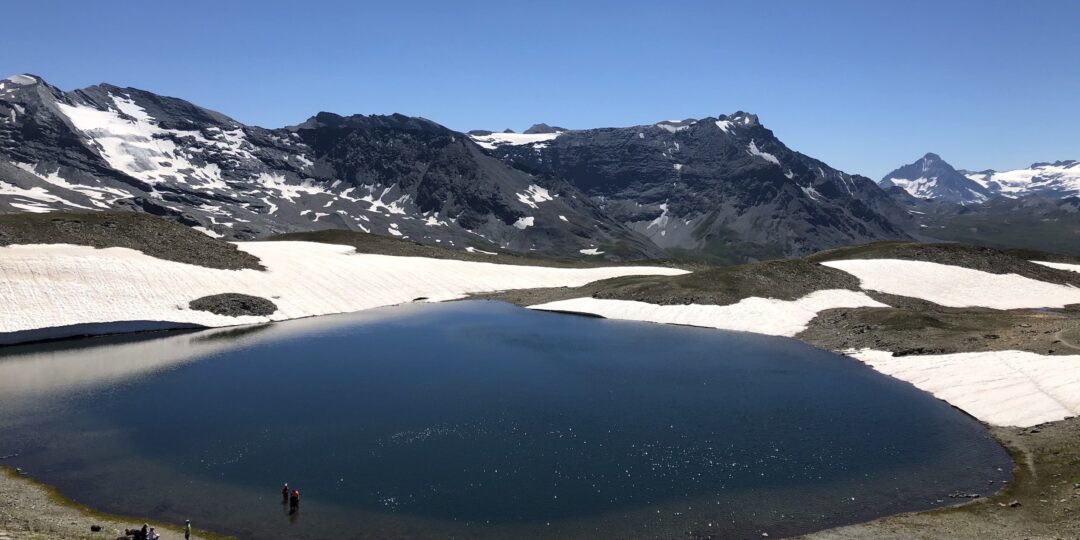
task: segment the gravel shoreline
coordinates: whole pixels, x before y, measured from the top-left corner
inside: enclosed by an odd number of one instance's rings
[[[124,530],[138,528],[145,522],[156,528],[163,540],[180,539],[183,535],[180,525],[164,523],[140,518],[119,516],[101,513],[68,499],[53,488],[37,482],[9,468],[0,467],[0,540],[52,540],[58,538],[68,540],[111,540],[123,536]],[[191,538],[197,540],[221,540],[228,538],[195,529]],[[91,532],[92,525],[98,525],[103,529],[98,532]]]
[[[991,496],[977,498],[968,504],[918,513],[896,515],[865,523],[830,529],[799,537],[804,540],[855,540],[869,538],[884,540],[933,540],[942,538],[980,540],[1010,540],[1020,538],[1035,540],[1063,540],[1080,537],[1080,418],[1071,418],[1031,428],[990,428],[992,435],[1008,449],[1014,460],[1014,481]],[[135,528],[147,520],[101,514],[63,497],[51,488],[5,468],[0,468],[0,540],[86,539],[90,540],[111,539],[120,536],[124,528]],[[178,525],[149,522],[160,531],[164,539],[182,538]],[[219,540],[225,538],[197,530],[196,539]],[[103,532],[90,532],[90,525],[102,525]],[[987,491],[996,490],[997,486],[988,486]]]

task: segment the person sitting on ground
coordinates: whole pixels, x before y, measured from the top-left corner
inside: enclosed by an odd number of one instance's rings
[[[156,532],[154,527],[150,527],[147,538],[147,540],[158,540],[160,539],[160,535]]]

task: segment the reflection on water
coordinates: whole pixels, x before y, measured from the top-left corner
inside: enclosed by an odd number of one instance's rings
[[[534,313],[498,303],[466,302],[456,304],[411,306],[268,325],[130,339],[92,339],[0,350],[0,454],[20,453],[12,462],[77,499],[110,510],[199,523],[247,537],[330,538],[345,537],[596,537],[717,535],[727,537],[791,534],[849,521],[940,505],[955,490],[975,491],[1007,478],[1008,458],[976,422],[910,386],[879,375],[853,361],[787,339]],[[301,511],[290,515],[278,492],[284,480],[304,491]]]

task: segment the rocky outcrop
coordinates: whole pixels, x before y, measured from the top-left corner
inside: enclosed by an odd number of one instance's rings
[[[206,296],[193,300],[188,304],[190,309],[209,312],[218,315],[233,317],[248,316],[268,316],[277,311],[277,306],[270,300],[256,296],[237,293],[225,293]]]

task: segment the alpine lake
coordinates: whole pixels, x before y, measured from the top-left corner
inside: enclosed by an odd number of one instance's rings
[[[0,465],[23,468],[28,475],[97,510],[183,523],[242,538],[738,538],[783,537],[892,514],[956,504],[950,493],[983,493],[1011,479],[1010,457],[980,423],[936,398],[852,360],[790,339],[704,329],[616,321],[533,311],[497,302],[464,301],[441,304],[417,304],[258,326],[86,338],[0,348],[0,457]],[[300,510],[291,513],[280,497],[283,482],[301,491]]]

